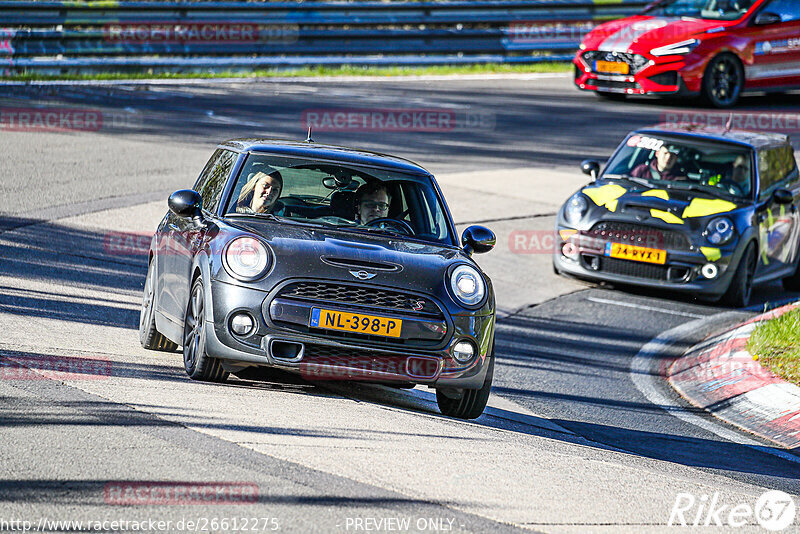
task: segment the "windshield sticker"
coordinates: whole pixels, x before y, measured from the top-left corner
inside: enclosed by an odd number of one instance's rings
[[[628,146],[656,151],[664,145],[664,141],[650,137],[634,135],[628,139],[627,144]]]

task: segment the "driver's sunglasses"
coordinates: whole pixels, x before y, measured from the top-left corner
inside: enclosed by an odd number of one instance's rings
[[[385,211],[389,209],[389,204],[384,202],[364,201],[361,206],[371,209],[377,209],[381,211]]]

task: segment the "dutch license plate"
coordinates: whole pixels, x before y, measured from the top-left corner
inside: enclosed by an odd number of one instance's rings
[[[664,250],[641,247],[616,243],[606,243],[604,255],[609,257],[657,264],[665,264],[667,252]]]
[[[625,74],[629,74],[630,70],[629,65],[623,62],[597,61],[595,63],[595,71],[598,72],[604,73]]]
[[[311,313],[310,326],[320,328],[354,332],[391,337],[400,337],[402,320],[377,316],[313,308]]]

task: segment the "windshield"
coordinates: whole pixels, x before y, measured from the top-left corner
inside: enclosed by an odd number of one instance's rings
[[[251,155],[245,162],[234,187],[226,211],[227,215],[261,217],[305,224],[352,229],[358,232],[370,232],[434,242],[449,245],[454,245],[443,207],[429,179],[386,170],[272,155]]]
[[[664,0],[647,9],[643,12],[652,16],[694,17],[707,19],[734,20],[739,18],[749,10],[755,0]]]
[[[678,137],[633,134],[627,138],[620,149],[609,162],[603,174],[603,178],[623,178],[653,187],[700,190],[713,194],[750,199],[753,188],[752,153],[750,149],[725,143],[705,142]]]

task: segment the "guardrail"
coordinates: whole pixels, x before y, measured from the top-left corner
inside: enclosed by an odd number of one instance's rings
[[[526,63],[570,60],[582,36],[599,22],[634,14],[650,0],[529,0],[312,2],[180,1],[149,2],[129,1],[44,1],[0,1],[0,70],[5,76],[26,73],[57,74],[97,72],[226,70],[317,65],[418,65],[488,63]]]

